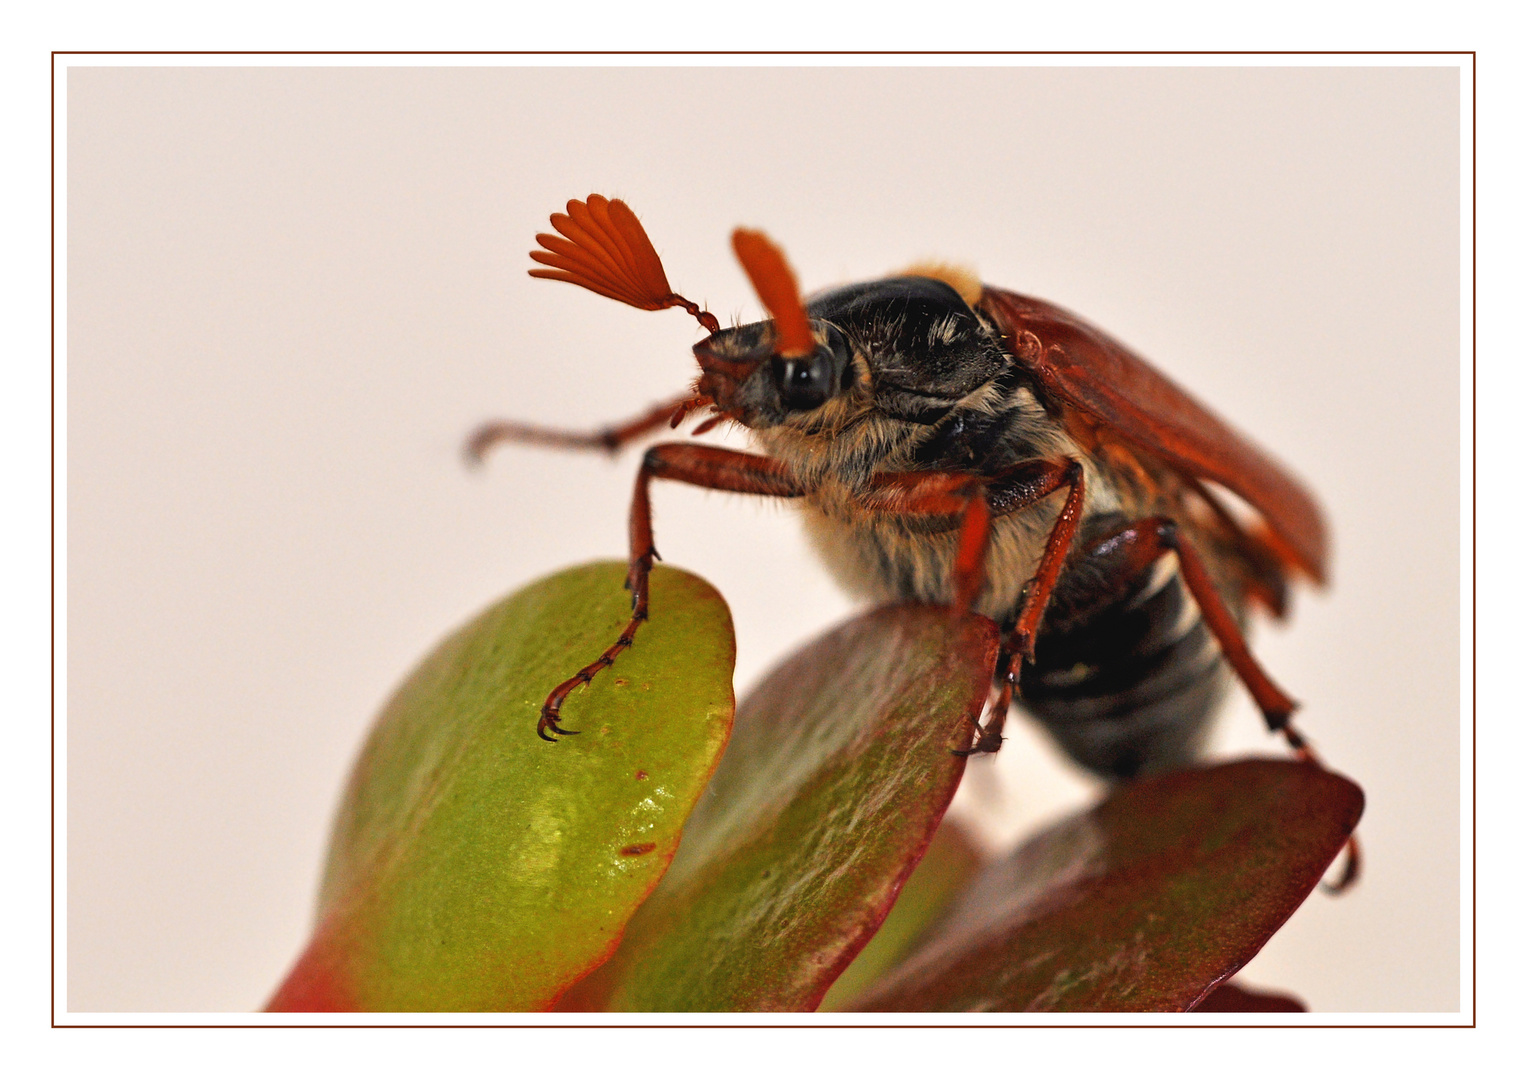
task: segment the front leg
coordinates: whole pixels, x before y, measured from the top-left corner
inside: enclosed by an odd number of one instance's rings
[[[556,742],[555,736],[577,733],[559,726],[560,710],[568,695],[575,689],[589,683],[599,671],[612,665],[619,653],[632,646],[637,630],[648,619],[649,581],[651,566],[658,557],[653,540],[650,489],[652,479],[670,479],[716,490],[786,498],[804,495],[804,491],[782,464],[767,457],[696,444],[670,443],[653,446],[646,453],[637,477],[630,515],[630,559],[626,586],[632,595],[632,617],[617,641],[590,664],[553,690],[542,707],[537,729],[541,738]]]
[[[507,442],[552,446],[567,449],[595,449],[613,455],[629,444],[665,425],[677,426],[686,416],[707,401],[692,393],[655,405],[638,417],[591,432],[577,432],[512,421],[490,421],[478,427],[469,437],[462,450],[468,465],[480,466],[493,446]]]

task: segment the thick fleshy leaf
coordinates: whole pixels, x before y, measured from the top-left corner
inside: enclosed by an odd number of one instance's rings
[[[1226,1012],[1237,1013],[1260,1012],[1307,1012],[1308,1008],[1303,1002],[1293,996],[1277,992],[1252,990],[1234,981],[1219,984],[1190,1011],[1196,1012]]]
[[[438,646],[387,704],[360,756],[337,816],[313,940],[267,1008],[278,1011],[541,1010],[613,951],[633,911],[653,889],[673,857],[685,821],[719,760],[731,726],[734,647],[729,611],[715,589],[696,577],[660,566],[651,578],[651,620],[619,662],[566,702],[563,724],[580,732],[553,744],[536,737],[537,717],[546,693],[613,643],[630,616],[624,564],[601,563],[570,570],[538,582],[490,608]]]
[[[833,984],[818,1011],[838,1011],[873,985],[878,979],[908,955],[981,869],[981,850],[965,828],[946,817],[935,834],[923,858],[903,888],[879,930]]]
[[[874,933],[928,846],[963,771],[964,759],[951,752],[970,745],[973,722],[986,698],[998,643],[995,625],[980,616],[952,616],[945,608],[883,608],[846,623],[796,654],[767,677],[740,708],[732,745],[691,822],[670,876],[636,916],[616,957],[570,994],[559,1008],[664,1011],[810,1010]]]
[[[1313,889],[1359,820],[1363,795],[1352,782],[1307,763],[1249,760],[1146,779],[1121,787],[1097,807],[1053,827],[980,875],[933,938],[853,1007],[866,1011],[1183,1011],[1193,1007],[1252,958]]]

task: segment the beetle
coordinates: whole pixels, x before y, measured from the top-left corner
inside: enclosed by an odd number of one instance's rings
[[[996,752],[1015,695],[1079,764],[1112,781],[1178,767],[1195,757],[1231,672],[1246,686],[1269,726],[1303,758],[1314,758],[1290,719],[1297,706],[1250,654],[1243,631],[1254,608],[1283,618],[1292,580],[1326,581],[1329,542],[1316,500],[1274,460],[1128,348],[1060,306],[978,282],[968,271],[936,265],[802,297],[783,253],[762,233],[738,228],[732,247],[771,318],[723,329],[713,315],[674,291],[644,229],[626,203],[593,194],[550,218],[556,233],[538,234],[532,276],[565,281],[644,310],[684,309],[708,332],[693,348],[701,372],[688,392],[624,424],[586,435],[502,420],[482,426],[467,443],[474,462],[500,441],[614,450],[708,408],[697,434],[725,421],[745,426],[762,454],[678,441],[652,445],[641,460],[630,515],[630,621],[615,643],[547,695],[536,730],[547,741],[573,732],[562,726],[562,704],[633,644],[648,615],[648,575],[655,559],[649,490],[654,479],[792,500],[801,505],[809,535],[841,582],[871,600],[952,605],[991,616],[1003,632],[992,698],[965,754]]]

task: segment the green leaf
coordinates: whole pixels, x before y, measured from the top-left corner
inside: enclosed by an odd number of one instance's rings
[[[964,759],[951,752],[970,745],[973,721],[985,700],[997,649],[997,632],[990,620],[935,608],[884,608],[846,623],[801,651],[768,676],[740,709],[731,747],[693,818],[669,877],[638,914],[614,959],[561,1002],[560,1008],[665,1011],[811,1010],[875,931],[928,845],[963,772]]]
[[[1351,782],[1307,763],[1249,760],[1146,779],[1120,788],[1097,807],[1053,827],[980,875],[935,936],[854,1007],[864,1011],[1182,1011],[1192,1008],[1251,959],[1313,889],[1362,815],[1363,793]]]
[[[839,1011],[907,956],[957,898],[978,872],[983,858],[977,844],[957,822],[946,818],[937,830],[923,858],[903,888],[877,933],[832,985],[818,1011]]]
[[[683,572],[661,567],[652,573],[651,620],[615,665],[567,700],[562,721],[580,733],[549,744],[535,734],[540,707],[548,692],[613,644],[630,616],[624,564],[602,563],[562,572],[494,605],[437,647],[387,704],[360,756],[337,816],[313,940],[269,1005],[271,1010],[541,1010],[613,951],[630,916],[660,880],[677,847],[683,824],[717,764],[732,724],[734,642],[729,611],[711,585]]]

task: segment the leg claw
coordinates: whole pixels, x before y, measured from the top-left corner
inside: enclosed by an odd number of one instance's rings
[[[999,751],[1006,738],[999,733],[987,731],[978,727],[979,734],[974,744],[967,749],[951,751],[957,756],[967,757],[979,754],[994,754]]]
[[[551,742],[557,741],[555,735],[574,735],[580,732],[563,728],[557,722],[560,718],[556,712],[544,707],[537,728],[537,734],[544,740]],[[548,730],[554,734],[548,735]]]
[[[1359,880],[1361,873],[1361,850],[1355,834],[1350,836],[1343,850],[1344,864],[1335,881],[1320,880],[1319,887],[1322,892],[1333,896],[1342,894]]]

